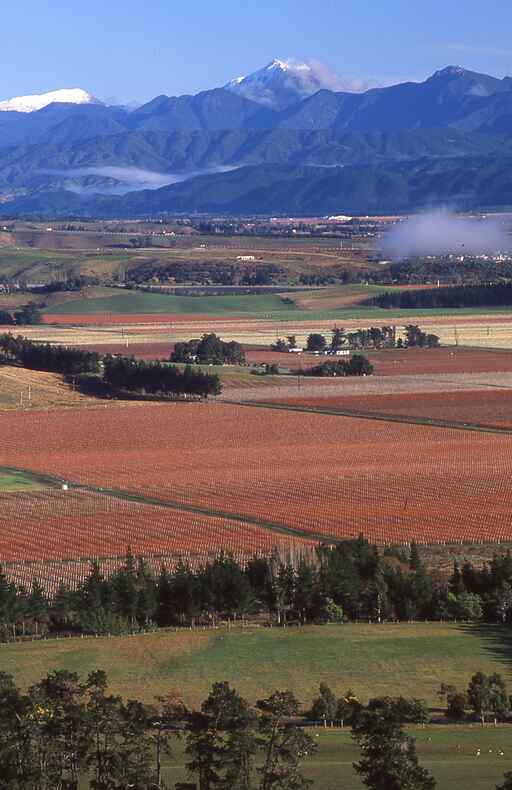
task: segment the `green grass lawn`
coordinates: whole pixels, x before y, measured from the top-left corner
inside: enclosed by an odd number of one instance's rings
[[[85,674],[95,669],[103,669],[108,673],[113,690],[125,697],[136,696],[148,700],[173,688],[180,687],[188,704],[193,705],[205,697],[214,681],[227,680],[252,702],[279,687],[292,689],[304,704],[308,704],[322,680],[340,694],[350,687],[363,700],[381,694],[399,694],[424,698],[432,707],[437,705],[436,691],[442,681],[465,688],[471,675],[479,670],[489,673],[497,671],[512,685],[512,629],[492,626],[468,626],[435,623],[425,624],[316,626],[282,629],[248,628],[167,632],[112,638],[86,639],[74,638],[2,646],[0,653],[0,670],[12,673],[25,688],[51,669],[64,668]]]

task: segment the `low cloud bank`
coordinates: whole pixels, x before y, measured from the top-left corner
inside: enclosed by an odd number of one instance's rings
[[[395,224],[382,240],[381,251],[385,256],[396,259],[400,259],[413,256],[453,254],[467,255],[492,254],[503,252],[509,252],[512,248],[512,240],[498,221],[492,218],[478,219],[458,216],[447,211],[437,211],[412,217]]]
[[[223,166],[204,170],[185,173],[162,173],[134,167],[111,166],[91,167],[64,169],[46,169],[42,172],[48,175],[55,175],[70,179],[64,185],[65,189],[80,194],[97,194],[120,195],[133,191],[156,189],[185,181],[197,176],[227,172],[238,168]],[[103,178],[103,182],[97,180]]]

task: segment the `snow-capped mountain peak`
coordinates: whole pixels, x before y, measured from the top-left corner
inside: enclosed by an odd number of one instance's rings
[[[0,101],[0,111],[7,111],[28,113],[37,111],[53,103],[90,104],[99,104],[101,103],[85,90],[78,88],[60,89],[42,94],[38,94],[15,97],[4,101]]]
[[[313,67],[306,63],[297,63],[291,60],[274,59],[261,69],[245,77],[239,77],[229,82],[225,88],[247,98],[275,109],[282,109],[316,92],[325,86],[322,80],[314,71]]]
[[[343,79],[334,74],[330,68],[317,61],[299,62],[292,59],[283,60],[275,58],[263,68],[245,77],[239,77],[229,82],[224,88],[273,109],[282,110],[322,90],[359,92],[373,86],[362,80]]]

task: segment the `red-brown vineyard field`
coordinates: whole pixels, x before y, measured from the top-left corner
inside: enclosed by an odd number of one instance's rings
[[[168,567],[180,560],[193,565],[216,556],[220,546],[243,563],[250,556],[276,551],[285,556],[295,551],[308,552],[314,545],[312,541],[274,532],[250,523],[184,511],[174,508],[124,500],[99,493],[73,489],[65,491],[55,487],[26,493],[0,493],[0,557],[10,576],[29,584],[34,576],[48,586],[51,579],[55,585],[62,579],[72,587],[85,575],[91,558],[109,558],[120,563],[129,545],[133,553],[151,559],[157,573],[162,562]]]
[[[236,553],[261,545],[262,550],[284,538],[267,524],[289,528],[300,538],[342,539],[362,533],[376,543],[495,541],[512,540],[511,504],[512,436],[263,408],[216,403],[212,404],[123,405],[77,410],[0,414],[0,464],[53,475],[75,484],[140,496],[179,507],[198,507],[207,515],[216,514],[253,522],[262,530],[253,539],[237,520],[236,537],[226,523],[219,525],[226,531],[212,540],[212,519],[179,514],[181,521],[167,509],[159,518],[146,517],[143,507],[123,509],[122,497],[106,508],[105,499],[96,500],[75,491],[45,493],[46,508],[32,508],[44,536],[39,558],[43,559],[52,539],[54,555],[68,556],[80,545],[81,556],[122,551],[130,540],[138,551],[168,555],[185,547],[223,545],[229,531],[230,542],[224,547]],[[11,523],[4,494],[0,499],[3,530]],[[74,499],[67,517],[63,503]],[[57,529],[57,512],[63,512],[62,526]],[[3,542],[0,559],[5,559],[6,546]]]
[[[129,325],[142,324],[185,323],[194,322],[202,320],[209,322],[241,321],[239,316],[213,316],[209,314],[202,315],[194,313],[190,314],[162,313],[143,313],[139,314],[129,313],[110,313],[81,313],[59,314],[48,314],[43,316],[42,322],[46,324],[57,325],[97,326],[102,325]]]
[[[512,392],[508,390],[482,390],[476,390],[369,395],[342,395],[319,397],[299,397],[273,401],[278,404],[361,414],[372,414],[378,416],[392,416],[477,425],[512,428]]]

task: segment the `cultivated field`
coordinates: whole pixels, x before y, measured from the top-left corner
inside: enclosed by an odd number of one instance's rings
[[[393,394],[321,397],[290,398],[282,402],[289,405],[324,410],[383,416],[408,417],[473,425],[482,425],[512,428],[512,390],[469,390],[467,391],[453,391]]]
[[[292,553],[311,552],[314,542],[250,523],[167,506],[109,496],[98,491],[53,488],[39,484],[39,490],[20,492],[27,487],[36,488],[36,481],[25,480],[12,473],[0,476],[0,558],[9,577],[29,587],[34,577],[49,591],[54,591],[60,579],[73,588],[88,574],[91,558],[102,558],[104,569],[110,571],[121,563],[129,546],[134,554],[147,557],[156,574],[163,563],[172,568],[180,559],[194,567],[218,555],[221,547],[242,563],[255,554],[271,554],[274,550],[284,557]]]
[[[305,346],[308,334],[318,332],[329,338],[334,326],[343,327],[348,331],[376,326],[396,325],[399,337],[406,324],[417,324],[424,330],[438,335],[443,346],[454,348],[463,347],[512,350],[512,315],[505,313],[467,313],[461,310],[443,314],[406,311],[390,314],[385,311],[354,311],[320,312],[295,310],[289,306],[285,311],[255,313],[251,311],[242,316],[241,312],[221,313],[117,313],[113,312],[93,313],[45,314],[47,325],[26,328],[34,337],[54,342],[82,343],[91,341],[120,342],[127,336],[145,342],[157,342],[163,333],[173,342],[199,337],[202,333],[214,332],[227,341],[235,340],[249,346],[263,346],[267,348],[279,337],[295,335],[298,343]],[[218,298],[233,299],[238,297],[210,297],[212,312],[216,309],[211,301]],[[255,300],[258,296],[248,296],[244,298]],[[188,297],[195,300],[202,297]]]
[[[208,405],[155,405],[115,406],[47,413],[43,421],[37,413],[21,412],[0,417],[1,438],[0,461],[2,465],[57,475],[72,483],[145,497],[169,504],[200,508],[202,512],[279,525],[302,537],[339,539],[363,534],[376,543],[405,543],[413,539],[426,543],[466,541],[491,542],[512,539],[510,481],[512,458],[512,436],[372,421],[319,414],[215,403]]]

